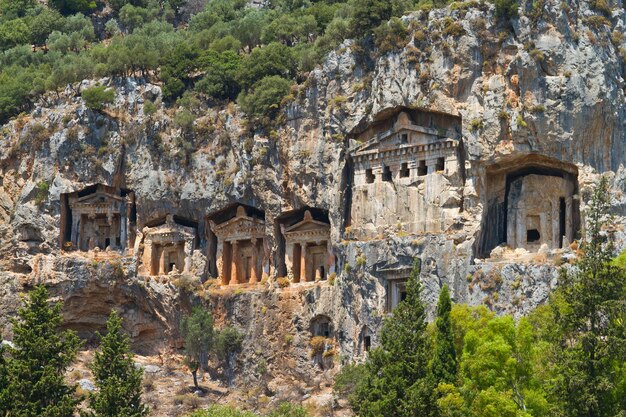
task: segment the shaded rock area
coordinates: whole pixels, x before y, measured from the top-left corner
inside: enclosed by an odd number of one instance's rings
[[[15,314],[22,294],[40,282],[48,286],[56,300],[64,300],[66,325],[91,342],[112,308],[119,310],[137,351],[155,357],[178,354],[182,344],[177,329],[182,315],[199,303],[213,310],[218,328],[229,323],[244,333],[243,351],[235,358],[237,373],[226,375],[220,370],[220,389],[244,388],[236,394],[243,403],[309,398],[323,409],[331,402],[329,387],[339,364],[363,358],[368,345],[375,346],[382,320],[402,293],[402,285],[417,257],[431,315],[441,286],[448,283],[454,300],[520,316],[545,301],[558,282],[558,269],[573,263],[578,255],[577,240],[585,230],[585,215],[591,188],[601,173],[609,176],[616,224],[611,231],[620,250],[625,246],[626,204],[624,63],[619,51],[626,43],[610,31],[624,32],[626,13],[621,7],[608,19],[613,27],[590,25],[588,17],[596,14],[587,1],[546,0],[540,14],[530,14],[531,2],[521,1],[522,16],[509,28],[495,19],[493,5],[412,13],[404,18],[413,34],[402,49],[383,54],[348,39],[315,69],[283,110],[286,122],[269,133],[251,130],[236,105],[198,109],[192,132],[174,124],[174,109],[163,105],[160,87],[144,79],[127,78],[84,81],[83,88],[98,82],[116,89],[116,101],[103,112],[90,111],[71,88],[2,127],[0,145],[0,327],[4,339],[12,338],[8,318]],[[429,169],[398,154],[391,164],[357,162],[358,151],[394,152],[381,146],[364,147],[362,132],[403,112],[415,114],[414,125],[425,112],[449,115],[461,123],[457,136],[440,156],[447,165],[440,169],[436,155],[427,154]],[[103,241],[65,250],[63,197],[97,184],[133,192],[134,206],[128,213],[128,245]],[[259,227],[264,239],[255,247],[264,258],[254,262],[256,284],[219,285],[216,258],[217,239],[209,223],[240,203],[263,214]],[[326,214],[332,270],[319,274],[324,280],[297,283],[279,267],[285,265],[284,213],[303,212],[310,207]],[[535,242],[533,230],[551,237],[532,245],[507,246],[506,216],[529,202],[538,180],[527,176],[551,175],[551,184],[566,184],[564,229],[553,224],[560,212],[530,212],[516,224],[519,239]],[[377,203],[368,190],[375,190],[378,199],[396,198],[402,185],[402,217],[380,219],[381,213],[395,214],[388,204],[383,211],[369,207],[354,211],[364,224],[351,224],[353,187],[361,186],[359,204]],[[166,253],[146,251],[146,235],[184,230],[180,245]],[[451,136],[434,127],[426,132],[429,142],[406,145],[426,146]],[[446,32],[447,16],[462,26],[464,34],[459,36]],[[142,110],[146,99],[157,103],[158,111],[148,118]],[[314,336],[330,339],[318,353],[310,345]],[[510,206],[506,187],[517,180],[520,185]],[[397,220],[418,219],[407,229]],[[363,170],[355,183],[355,160]],[[182,221],[177,228],[152,229]],[[366,233],[356,233],[369,221]]]

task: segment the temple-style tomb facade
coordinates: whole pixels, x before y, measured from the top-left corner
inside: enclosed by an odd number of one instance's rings
[[[261,218],[249,216],[244,205],[237,206],[235,217],[218,224],[211,220],[209,221],[211,230],[217,238],[217,242],[215,258],[220,282],[224,285],[232,285],[248,283],[255,284],[269,275],[269,253],[266,254],[265,239],[265,221]]]
[[[357,238],[375,237],[401,225],[406,233],[441,233],[449,227],[460,208],[459,190],[462,185],[459,163],[459,151],[461,122],[459,117],[450,115],[406,109],[382,115],[363,131],[353,136],[361,145],[352,151],[353,167],[353,179],[350,224]]]
[[[580,217],[578,187],[578,170],[576,166],[542,155],[534,153],[502,160],[486,168],[486,185],[485,189],[487,205],[483,215],[483,223],[477,251],[479,256],[488,257],[492,249],[499,245],[504,244],[513,249],[521,248],[536,252],[544,244],[550,249],[562,248],[576,239],[580,225]]]
[[[98,248],[102,250],[111,249],[123,252],[128,248],[132,248],[135,236],[134,226],[135,220],[135,200],[133,192],[98,184],[84,189],[80,191],[62,195],[61,220],[61,245],[65,248],[71,248],[86,251]]]
[[[294,283],[325,280],[330,273],[334,272],[335,260],[331,250],[330,239],[330,224],[318,220],[314,220],[310,211],[306,209],[302,220],[290,226],[281,225],[282,232],[285,238],[285,244],[286,254],[285,261],[289,275]]]
[[[176,223],[176,218],[172,215],[167,215],[164,223],[159,224],[152,227],[144,227],[142,232],[144,240],[143,249],[142,264],[140,270],[140,274],[153,276],[158,275],[164,275],[174,272],[190,273],[192,265],[192,257],[195,244],[196,234],[196,229],[191,227]]]

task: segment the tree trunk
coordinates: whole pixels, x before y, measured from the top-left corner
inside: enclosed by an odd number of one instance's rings
[[[194,386],[198,391],[199,387],[197,379],[197,370],[193,370],[192,373],[194,384]]]

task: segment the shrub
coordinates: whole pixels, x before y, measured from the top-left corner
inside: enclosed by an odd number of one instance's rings
[[[85,102],[85,105],[92,110],[99,111],[104,110],[105,105],[113,102],[115,98],[115,91],[112,89],[108,89],[104,86],[99,85],[86,89],[82,93],[82,97]]]
[[[46,181],[42,181],[37,184],[37,192],[35,197],[35,201],[37,205],[39,205],[47,198],[50,184]]]
[[[403,48],[407,44],[409,32],[406,26],[402,20],[394,16],[389,22],[384,22],[374,30],[374,36],[376,44],[381,54],[399,50]]]
[[[611,23],[605,16],[595,15],[587,18],[587,24],[591,27],[597,29],[601,28],[602,26],[606,26],[611,27]]]
[[[199,411],[193,413],[188,417],[255,417],[254,414],[249,412],[240,410],[229,406],[211,405],[207,409]]]
[[[284,277],[279,277],[277,280],[277,282],[280,288],[285,288],[289,286],[290,284],[290,282],[288,278]]]
[[[268,414],[267,413],[267,417],[308,417],[309,413],[300,405],[289,403],[282,403],[273,411]]]
[[[461,23],[455,21],[448,16],[444,21],[444,25],[443,34],[450,36],[457,37],[461,36],[465,34],[465,30],[461,24]]]
[[[509,19],[518,15],[518,2],[515,0],[494,0],[495,8],[495,12],[497,17],[501,19]]]

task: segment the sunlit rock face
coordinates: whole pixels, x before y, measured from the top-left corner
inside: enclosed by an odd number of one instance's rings
[[[617,227],[611,229],[618,249],[623,248],[626,206],[624,62],[618,51],[626,44],[611,37],[611,30],[589,26],[587,18],[595,13],[587,2],[548,0],[537,18],[525,16],[525,0],[511,31],[501,28],[490,4],[475,8],[412,13],[403,18],[412,30],[405,47],[383,54],[349,39],[317,66],[282,108],[283,123],[268,132],[251,130],[236,105],[203,109],[193,141],[181,144],[182,133],[163,104],[160,86],[136,78],[85,80],[82,89],[101,83],[116,88],[116,99],[106,112],[91,112],[71,89],[48,96],[33,112],[3,126],[0,144],[0,324],[7,339],[12,335],[8,320],[19,305],[20,294],[39,282],[48,285],[56,298],[65,300],[67,325],[89,339],[101,328],[110,309],[119,308],[136,345],[149,352],[179,346],[179,317],[194,304],[212,306],[217,324],[232,323],[246,334],[240,377],[244,383],[261,351],[269,364],[269,374],[296,381],[312,380],[332,364],[312,361],[310,339],[316,335],[332,340],[323,346],[345,360],[362,358],[366,349],[376,345],[384,315],[403,297],[403,284],[417,258],[430,312],[443,284],[449,284],[454,301],[485,305],[499,313],[525,314],[544,301],[558,282],[558,269],[577,258],[576,240],[584,234],[586,209],[592,185],[601,173],[608,175]],[[82,190],[92,190],[95,198],[104,197],[73,227]],[[464,35],[450,36],[441,31],[446,16],[463,25]],[[610,20],[614,31],[624,32],[625,9],[616,7]],[[159,104],[157,112],[148,118],[143,111],[146,100]],[[44,127],[48,140],[32,143],[29,138]],[[170,215],[174,225],[157,224]]]

